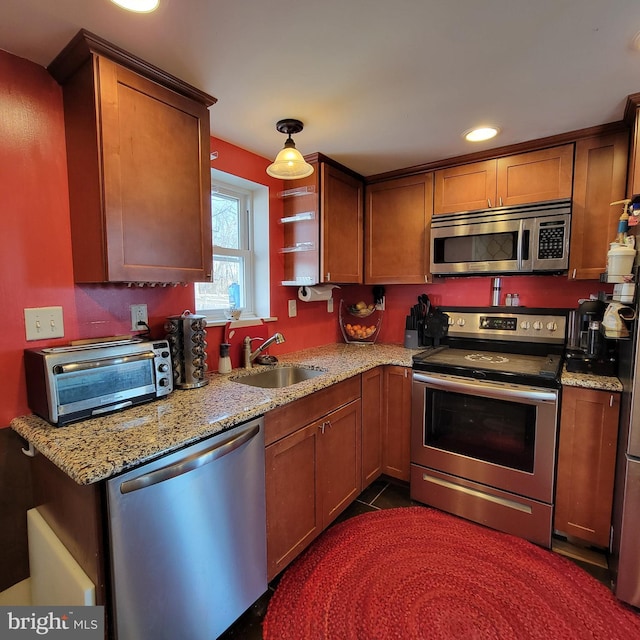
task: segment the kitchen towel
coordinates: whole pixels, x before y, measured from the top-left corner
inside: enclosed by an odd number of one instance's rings
[[[324,301],[329,300],[332,296],[332,290],[335,288],[340,288],[336,285],[317,285],[315,286],[303,286],[298,289],[298,298],[302,301],[307,302]]]

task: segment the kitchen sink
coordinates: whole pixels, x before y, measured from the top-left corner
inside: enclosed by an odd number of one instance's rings
[[[282,366],[252,374],[231,378],[234,382],[262,388],[280,388],[287,387],[300,382],[314,378],[327,372],[305,367],[289,366]]]

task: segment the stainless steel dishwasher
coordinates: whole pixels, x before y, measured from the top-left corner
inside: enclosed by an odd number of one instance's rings
[[[111,479],[107,483],[114,625],[118,640],[174,640],[181,638],[200,640],[216,638],[267,590],[264,437],[263,419],[258,418]]]

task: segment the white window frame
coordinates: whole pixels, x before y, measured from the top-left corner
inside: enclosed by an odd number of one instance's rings
[[[240,256],[244,258],[244,291],[241,320],[269,319],[270,311],[269,278],[269,191],[267,187],[212,168],[212,196],[216,193],[239,198],[241,203],[240,226],[240,250],[217,246],[214,239],[213,249],[214,261],[216,256]],[[224,309],[201,309],[194,305],[197,313],[205,316],[209,325],[223,324],[228,321],[224,314]]]

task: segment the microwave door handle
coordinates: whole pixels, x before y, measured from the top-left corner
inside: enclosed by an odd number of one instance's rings
[[[524,221],[521,219],[519,222],[518,234],[517,247],[516,251],[517,253],[517,267],[518,271],[522,271],[523,253],[523,244],[525,240],[524,225]]]

